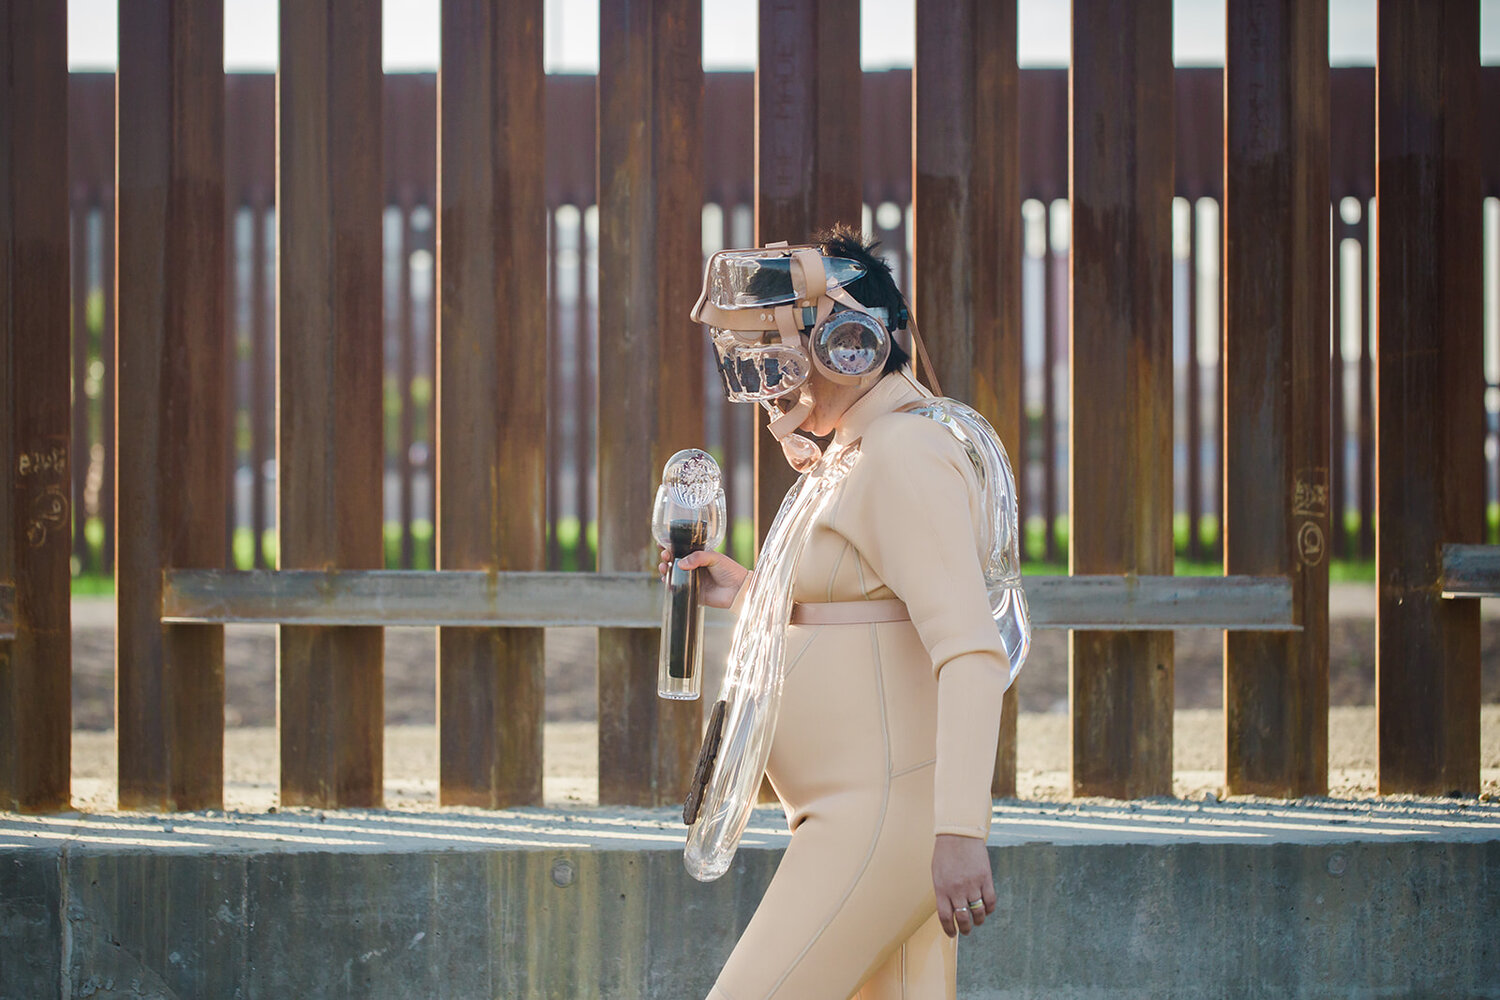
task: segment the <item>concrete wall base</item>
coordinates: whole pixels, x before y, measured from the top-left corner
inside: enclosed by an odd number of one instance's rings
[[[778,864],[783,842],[774,837],[746,843],[727,877],[705,886],[685,874],[678,849],[663,843],[480,849],[433,843],[426,850],[241,848],[167,849],[68,840],[30,847],[0,843],[0,998],[413,998],[699,998],[705,995]],[[1345,843],[992,843],[1000,912],[960,948],[960,996],[985,1000],[1210,997],[1347,998],[1378,997],[1500,997],[1500,839],[1406,839],[1355,834]]]

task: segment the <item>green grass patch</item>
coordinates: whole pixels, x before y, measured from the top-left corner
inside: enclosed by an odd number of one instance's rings
[[[1218,518],[1212,514],[1204,514],[1199,518],[1198,535],[1200,551],[1211,551],[1216,547],[1219,537],[1219,529]],[[1185,513],[1173,514],[1174,551],[1180,556],[1190,551],[1190,518]]]
[[[114,594],[114,580],[112,575],[91,571],[73,575],[70,591],[72,597],[108,597]]]
[[[1046,541],[1046,517],[1034,515],[1027,518],[1022,530],[1023,536],[1024,552],[1037,555],[1045,553]],[[1067,515],[1059,515],[1054,521],[1054,531],[1057,557],[1061,562],[1066,563],[1069,538],[1069,519]]]
[[[97,517],[91,517],[86,520],[84,531],[85,537],[94,565],[98,565],[101,561],[104,542],[104,527],[102,519]]]
[[[748,566],[753,564],[755,545],[754,518],[743,517],[735,519],[728,534],[728,543],[727,554],[743,565]]]
[[[579,520],[573,516],[558,520],[555,530],[556,541],[559,551],[559,569],[563,571],[578,571],[580,567],[580,544],[584,545],[587,558],[587,565],[597,566],[598,543],[597,538],[597,522],[589,523],[586,533],[581,533]]]
[[[235,530],[232,541],[232,551],[235,569],[247,570],[255,568],[255,534],[252,528],[240,527]],[[265,567],[276,567],[279,553],[279,541],[275,531],[267,530],[262,533],[261,548]]]
[[[434,526],[430,520],[419,518],[413,520],[411,528],[413,570],[429,570],[433,568],[430,552],[433,552]],[[402,568],[402,526],[400,522],[388,521],[384,525],[384,563],[387,568]]]
[[[1329,566],[1329,577],[1331,582],[1340,583],[1346,582],[1369,583],[1374,583],[1376,579],[1374,559],[1363,560],[1359,559],[1341,559],[1332,561]]]

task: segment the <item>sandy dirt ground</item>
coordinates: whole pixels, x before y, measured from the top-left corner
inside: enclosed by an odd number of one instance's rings
[[[1373,795],[1376,750],[1374,704],[1374,590],[1368,585],[1336,585],[1332,593],[1330,639],[1330,791],[1336,795]],[[226,628],[226,807],[261,810],[275,803],[275,627],[231,626]],[[435,629],[390,628],[385,633],[386,798],[389,805],[429,805],[436,802]],[[586,803],[597,799],[595,632],[590,629],[548,629],[544,794],[549,802]],[[114,807],[113,659],[114,607],[109,599],[79,599],[73,605],[74,805],[91,812]],[[1223,779],[1222,632],[1182,630],[1175,639],[1174,793],[1192,799],[1221,792]],[[1019,781],[1023,798],[1066,799],[1068,790],[1067,633],[1038,630],[1030,659],[1017,682],[1023,712],[1018,731]],[[1487,793],[1500,793],[1500,607],[1485,601],[1482,645],[1482,762]],[[707,662],[721,662],[728,630],[711,630]],[[709,673],[704,690],[716,692],[719,679]]]
[[[544,738],[544,795],[548,805],[588,805],[597,803],[597,728],[590,722],[548,722]],[[1174,722],[1174,795],[1184,800],[1223,795],[1223,715],[1218,710],[1190,709],[1177,711]],[[1048,713],[1022,713],[1018,733],[1018,784],[1021,798],[1054,801],[1069,799],[1067,715]],[[396,725],[385,728],[385,805],[392,808],[436,806],[438,764],[436,727],[428,725]],[[226,731],[225,764],[225,807],[232,811],[262,811],[276,805],[277,743],[273,727],[240,727]],[[1330,796],[1346,799],[1374,795],[1376,755],[1373,707],[1335,707],[1330,714]],[[115,807],[115,743],[113,731],[76,731],[73,740],[73,806],[83,812],[107,812]],[[1482,791],[1489,801],[1500,796],[1500,704],[1482,707]]]

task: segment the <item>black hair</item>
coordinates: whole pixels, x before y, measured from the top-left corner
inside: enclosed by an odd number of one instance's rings
[[[895,283],[890,266],[884,258],[874,252],[880,241],[867,241],[858,230],[846,224],[836,224],[830,228],[816,233],[812,240],[825,256],[845,258],[861,265],[865,271],[864,275],[844,287],[862,306],[885,309],[887,329],[893,333],[908,326],[908,309],[906,301]],[[756,270],[745,289],[755,297],[762,298],[790,294],[792,288],[790,274],[786,269],[765,267]],[[898,371],[910,361],[909,353],[892,336],[890,353],[882,370],[886,373]]]
[[[814,235],[813,240],[826,256],[850,259],[865,267],[865,274],[845,287],[851,296],[866,307],[885,309],[887,318],[886,327],[893,333],[908,326],[908,306],[892,275],[890,266],[884,258],[874,252],[879,245],[879,240],[867,241],[859,230],[846,224],[837,224]],[[910,362],[909,353],[892,336],[891,351],[883,370],[888,373],[897,371]]]

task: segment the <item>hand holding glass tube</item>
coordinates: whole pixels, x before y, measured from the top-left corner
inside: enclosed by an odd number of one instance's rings
[[[681,568],[680,561],[693,552],[717,546],[724,538],[726,514],[721,472],[711,456],[699,449],[685,449],[673,455],[666,464],[653,511],[653,534],[657,542],[671,551],[671,565],[666,575],[658,680],[659,696],[675,700],[691,700],[700,697],[701,680],[703,611],[699,596],[698,570]]]

